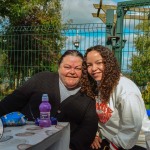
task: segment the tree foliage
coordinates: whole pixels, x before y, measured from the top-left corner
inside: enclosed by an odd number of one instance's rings
[[[150,104],[150,82],[148,82],[145,90],[142,91],[142,95],[144,99],[145,104]]]
[[[131,75],[130,73],[132,79],[135,81],[138,86],[146,86],[147,84],[150,80],[150,26],[149,21],[144,21],[144,22],[137,25],[136,28],[141,34],[138,35],[135,39],[135,45],[137,52],[137,54],[132,56],[132,64],[130,65],[131,71],[132,69]]]
[[[44,25],[46,24],[56,26],[56,25],[61,27],[61,7],[60,0],[3,0],[1,1],[0,10],[0,15],[3,17],[8,16],[11,24],[11,25],[16,26],[27,26],[40,25]]]
[[[45,70],[56,71],[57,66],[57,62],[60,56],[60,52],[63,45],[63,38],[61,34],[62,23],[61,22],[61,5],[60,0],[2,0],[0,4],[0,16],[4,17],[9,19],[10,26],[4,29],[3,32],[2,41],[6,41],[5,43],[1,43],[2,47],[2,51],[7,55],[8,60],[8,64],[11,68],[10,69],[15,75],[13,80],[17,78],[19,83],[20,78],[24,79],[24,77],[29,76],[37,72]]]

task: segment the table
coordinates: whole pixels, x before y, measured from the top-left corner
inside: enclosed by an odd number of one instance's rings
[[[0,150],[26,150],[24,149],[31,150],[69,150],[70,132],[70,124],[66,122],[58,122],[58,124],[56,125],[52,125],[51,127],[43,128],[38,127],[40,126],[33,125],[35,124],[31,122],[27,122],[27,124],[23,126],[11,127],[5,127],[3,136],[0,142]]]

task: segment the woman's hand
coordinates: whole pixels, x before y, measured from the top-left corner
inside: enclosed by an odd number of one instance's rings
[[[97,149],[101,147],[100,144],[102,141],[102,139],[98,136],[96,136],[92,144],[91,145],[92,149]]]

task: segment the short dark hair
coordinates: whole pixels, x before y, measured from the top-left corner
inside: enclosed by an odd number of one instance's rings
[[[65,52],[60,58],[58,62],[58,66],[59,65],[62,63],[64,57],[69,55],[74,56],[80,57],[83,61],[83,57],[82,53],[81,53],[77,50],[69,50],[65,51]]]

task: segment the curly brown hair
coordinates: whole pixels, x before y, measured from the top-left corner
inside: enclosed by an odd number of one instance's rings
[[[93,98],[95,98],[99,93],[102,101],[108,102],[110,98],[110,96],[113,90],[117,85],[120,78],[120,74],[121,74],[120,68],[116,58],[111,50],[101,45],[98,45],[88,48],[84,56],[83,69],[83,75],[81,81],[81,92],[84,92],[89,96]],[[105,68],[104,72],[102,76],[102,81],[101,79],[100,84],[101,85],[97,86],[97,82],[88,74],[86,62],[86,58],[88,53],[92,51],[96,51],[97,52],[102,56]]]

